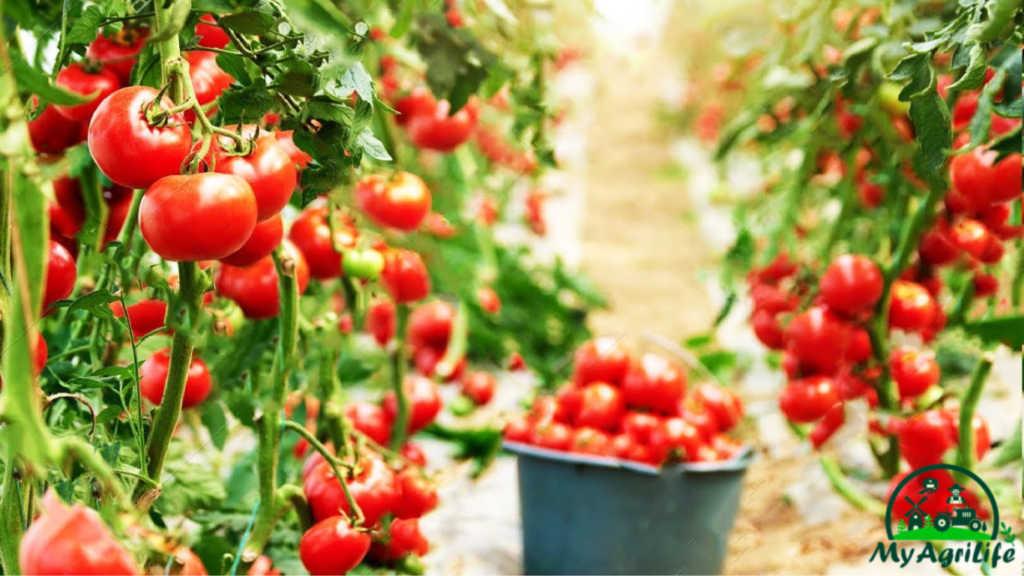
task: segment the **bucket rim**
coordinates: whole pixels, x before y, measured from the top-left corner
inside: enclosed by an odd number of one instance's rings
[[[524,443],[505,440],[503,444],[503,449],[517,455],[560,462],[568,464],[586,465],[601,468],[625,470],[651,476],[658,476],[667,471],[677,471],[681,473],[710,473],[746,470],[753,461],[755,453],[749,444],[745,444],[738,455],[728,460],[714,462],[684,463],[661,467],[623,460],[617,458],[573,453],[544,448]]]

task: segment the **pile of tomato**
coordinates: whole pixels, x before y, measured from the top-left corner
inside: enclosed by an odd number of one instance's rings
[[[687,391],[687,369],[673,360],[652,352],[636,356],[621,341],[611,338],[599,338],[587,342],[575,352],[572,380],[563,385],[555,395],[542,395],[535,398],[529,411],[505,424],[504,435],[506,442],[523,443],[546,449],[629,461],[658,466],[672,462],[714,462],[737,457],[743,450],[742,443],[726,435],[743,419],[744,406],[734,391],[712,384],[702,384]]]

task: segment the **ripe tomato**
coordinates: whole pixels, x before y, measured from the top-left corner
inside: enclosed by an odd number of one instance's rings
[[[215,113],[217,106],[210,106],[235,80],[216,63],[217,54],[213,52],[199,51],[191,51],[184,54],[190,66],[189,73],[198,103],[206,110],[208,115]],[[191,124],[195,121],[195,113],[191,110],[187,110],[184,114],[186,121]]]
[[[693,390],[691,397],[695,403],[704,407],[714,418],[717,431],[726,432],[735,427],[744,416],[744,408],[741,400],[734,391],[710,384],[702,384]]]
[[[396,475],[377,455],[365,454],[360,459],[356,475],[345,479],[351,495],[363,513],[367,527],[375,526],[379,520],[394,509],[401,497],[401,489]],[[338,480],[334,475],[330,463],[325,461],[317,465],[303,481],[303,490],[315,521],[320,521],[341,514],[348,516],[351,512],[343,490]]]
[[[134,304],[127,306],[128,318],[130,322],[133,337],[137,339],[164,327],[167,310],[167,303],[157,299],[144,299]],[[115,318],[124,318],[124,312],[120,302],[112,302],[109,306]]]
[[[834,406],[842,401],[839,387],[833,379],[825,376],[813,376],[790,382],[782,391],[779,398],[780,409],[789,420],[796,423],[812,423],[818,421]]]
[[[195,34],[200,37],[198,43],[199,46],[207,48],[222,49],[230,43],[230,39],[226,32],[218,26],[212,14],[205,14],[200,18],[200,22],[196,24]]]
[[[940,369],[933,352],[927,351],[919,351],[906,348],[898,348],[892,351],[889,361],[891,374],[898,386],[901,399],[908,399],[916,397],[922,394],[939,381],[940,375]]]
[[[390,441],[392,424],[390,418],[381,406],[365,402],[354,402],[346,405],[344,411],[345,416],[350,422],[354,429],[364,434],[379,445],[388,445]]]
[[[142,235],[153,251],[166,260],[177,261],[215,260],[229,256],[239,250],[253,234],[257,219],[257,205],[250,186],[242,179],[236,176],[210,173],[202,173],[192,175],[168,176],[159,180],[147,189],[139,207],[139,224]]]
[[[428,377],[434,377],[438,365],[444,357],[446,350],[432,347],[420,347],[413,350],[413,363],[417,372],[422,375]],[[460,378],[465,369],[466,363],[464,355],[456,363],[451,373],[444,377],[444,382],[451,382]]]
[[[429,543],[419,530],[419,519],[401,519],[391,522],[388,533],[389,537],[388,541],[375,542],[371,545],[370,556],[378,561],[395,562],[410,554],[419,557],[425,555],[429,550]]]
[[[878,404],[878,397],[876,389],[862,377],[852,374],[840,374],[837,378],[837,382],[839,383],[841,396],[843,400],[853,400],[859,398],[864,397],[870,407],[876,407]]]
[[[453,115],[449,115],[450,105],[446,100],[439,101],[431,113],[422,113],[412,116],[406,126],[413,144],[420,148],[434,150],[442,152],[450,152],[468,140],[476,126],[477,120],[477,102],[472,98],[465,106]]]
[[[267,256],[248,267],[236,267],[225,264],[220,266],[215,275],[215,285],[218,292],[238,304],[247,318],[256,319],[272,318],[279,314],[280,302],[278,275],[272,256]],[[310,274],[305,259],[295,246],[287,241],[283,241],[284,253],[295,261],[295,273],[300,294],[304,293],[309,284]]]
[[[654,462],[663,462],[670,458],[682,461],[694,461],[702,443],[699,432],[693,425],[679,417],[665,418],[651,433],[648,445]]]
[[[829,375],[835,374],[842,365],[866,359],[870,354],[870,341],[863,342],[863,337],[854,326],[825,307],[815,306],[793,317],[786,330],[787,349],[793,352],[799,360],[800,365],[818,373]],[[866,344],[868,353],[865,356],[863,348]]]
[[[572,429],[568,426],[559,422],[549,421],[544,422],[539,422],[533,427],[530,442],[531,443],[540,447],[552,450],[563,451],[568,450],[572,437]]]
[[[430,279],[425,266],[419,254],[408,250],[398,249],[390,249],[384,254],[385,264],[381,274],[381,282],[392,298],[398,304],[408,304],[425,298],[430,293]]]
[[[982,223],[974,219],[966,218],[955,225],[950,232],[950,240],[957,247],[983,263],[994,264],[1000,260],[1004,252],[1002,244],[998,238]]]
[[[349,519],[339,516],[333,516],[316,524],[304,533],[299,544],[299,554],[304,567],[312,576],[325,576],[345,574],[355,568],[366,556],[372,543],[368,533],[353,528]]]
[[[31,142],[35,151],[40,154],[59,154],[71,146],[79,143],[86,139],[82,137],[83,124],[68,119],[58,112],[53,105],[48,105],[35,119],[28,122],[28,129]],[[38,97],[34,96],[32,98],[34,104],[38,105]]]
[[[524,416],[520,416],[509,421],[503,429],[503,436],[506,441],[515,442],[530,442],[533,432],[532,425],[529,419]]]
[[[925,412],[916,414],[906,420],[899,429],[899,444],[901,452],[912,468],[916,468],[941,463],[943,454],[957,443],[948,414],[939,410],[930,410]]]
[[[424,220],[423,226],[430,234],[438,238],[451,238],[457,235],[458,231],[445,216],[436,212],[430,212]]]
[[[400,453],[403,459],[410,463],[422,468],[427,466],[427,459],[419,445],[411,441],[407,441],[401,448]]]
[[[422,471],[413,467],[408,467],[398,473],[397,477],[400,487],[401,496],[393,510],[396,517],[402,519],[420,518],[436,508],[438,501],[438,497],[435,485],[424,476]]]
[[[136,64],[138,55],[144,45],[145,40],[149,34],[149,30],[145,28],[124,28],[118,33],[113,35],[108,38],[101,33],[88,46],[85,53],[87,59],[102,65],[106,69],[116,74],[122,85],[129,85],[132,68]]]
[[[258,221],[264,221],[276,215],[289,201],[298,181],[297,171],[294,163],[271,133],[261,132],[252,144],[252,151],[246,156],[235,156],[227,154],[222,147],[234,146],[227,137],[220,138],[216,158],[216,172],[239,176],[249,184],[256,198]],[[245,126],[242,131],[251,130],[255,133],[255,126]]]
[[[158,92],[152,88],[141,86],[133,86],[118,90],[105,99],[96,110],[88,129],[89,151],[101,171],[115,183],[132,189],[145,189],[162,177],[178,174],[181,165],[190,152],[192,143],[190,129],[180,114],[171,115],[163,126],[152,126],[146,118],[146,110],[156,99]],[[165,97],[154,109],[169,108],[174,104]],[[133,158],[145,158],[144,162],[129,160]]]
[[[661,418],[655,415],[649,413],[632,411],[628,411],[623,414],[621,422],[622,433],[631,437],[636,441],[642,444],[648,443],[652,433],[661,423]]]
[[[442,300],[433,300],[419,306],[412,311],[409,318],[407,336],[409,344],[414,348],[428,347],[443,350],[447,348],[456,311],[450,303]]]
[[[396,309],[394,303],[389,299],[382,297],[376,297],[371,300],[367,313],[366,320],[366,330],[372,334],[374,338],[380,346],[386,346],[389,341],[393,338],[396,330]]]
[[[338,218],[334,242],[332,242],[331,231],[328,219],[330,213],[325,205],[307,207],[294,222],[289,232],[289,238],[304,254],[309,264],[311,275],[318,279],[330,279],[340,277],[343,272],[343,256],[334,249],[334,243],[345,248],[355,248],[359,236],[358,231],[348,218]]]
[[[630,362],[630,354],[625,345],[618,339],[606,337],[589,340],[578,348],[574,356],[574,368],[573,379],[579,385],[583,385],[597,381],[605,382],[615,385],[620,384],[628,371]]]
[[[417,87],[409,94],[400,98],[395,102],[394,109],[398,113],[395,117],[395,122],[400,126],[406,126],[412,118],[422,115],[432,115],[437,107],[437,103],[430,90],[424,87]]]
[[[716,417],[702,402],[697,400],[695,396],[691,395],[682,402],[677,415],[696,427],[702,439],[709,440],[720,432],[720,427]],[[734,405],[740,412],[734,417],[731,413],[736,411],[727,404],[722,407],[727,409],[726,415],[736,421],[742,416],[742,406],[738,399],[734,397]]]
[[[121,87],[120,78],[113,72],[104,68],[95,71],[87,70],[81,63],[72,63],[58,73],[54,84],[69,92],[83,96],[97,95],[85,103],[74,105],[53,105],[56,110],[68,119],[78,123],[88,122],[92,117],[98,106],[109,96]]]
[[[950,177],[954,188],[968,200],[972,206],[981,208],[993,203],[999,203],[1021,198],[1022,192],[1022,154],[1013,154],[996,164],[998,153],[980,145],[970,152],[955,156],[950,162]]]
[[[65,176],[53,181],[56,203],[50,205],[51,224],[57,229],[60,234],[68,238],[74,238],[81,230],[87,216],[79,180]],[[108,209],[107,221],[105,227],[104,242],[109,242],[115,239],[120,232],[131,206],[132,190],[113,184],[103,190],[103,197]]]
[[[809,434],[808,437],[813,447],[817,449],[826,443],[845,422],[845,414],[843,404],[835,404],[814,427]]]
[[[972,278],[976,297],[981,298],[986,298],[994,295],[998,293],[999,281],[997,277],[991,274],[977,273]]]
[[[501,309],[501,301],[494,289],[488,286],[482,286],[477,291],[477,296],[479,304],[482,310],[488,314],[495,315],[500,313]]]
[[[978,461],[982,460],[992,445],[987,424],[983,418],[979,415],[975,414],[972,421],[972,426],[975,436],[975,456]],[[951,433],[955,443],[959,446],[960,420],[959,409],[946,409],[945,411],[951,429]]]
[[[283,222],[280,214],[275,214],[271,218],[257,223],[249,239],[236,251],[230,255],[219,260],[223,263],[235,266],[249,266],[270,255],[281,244],[283,237]]]
[[[622,382],[622,392],[627,405],[634,408],[646,409],[665,414],[674,414],[686,391],[686,373],[683,367],[657,354],[645,354],[637,361],[633,361]]]
[[[785,332],[778,318],[778,315],[762,309],[763,310],[756,310],[751,317],[750,323],[755,335],[761,343],[770,349],[777,350],[782,350],[785,346]]]
[[[406,378],[403,384],[403,388],[409,405],[409,421],[408,434],[413,434],[432,423],[440,411],[442,404],[436,384],[427,377],[413,375]],[[397,400],[394,391],[389,391],[384,398],[383,406],[388,418],[393,422],[397,416]]]
[[[152,403],[160,406],[163,397],[169,370],[170,350],[165,348],[152,354],[139,368],[139,384],[142,395]],[[184,396],[182,402],[182,408],[187,409],[197,405],[203,401],[211,391],[212,383],[211,377],[206,365],[201,358],[193,354],[186,381]]]
[[[918,248],[919,256],[923,262],[932,266],[942,266],[955,262],[959,255],[959,249],[949,239],[944,230],[937,228],[933,228],[925,233],[922,237]]]
[[[379,225],[405,231],[412,231],[418,228],[430,211],[431,203],[431,193],[421,178],[409,172],[400,171],[388,175],[380,174],[365,177],[356,185],[355,196],[360,209],[374,222]]]
[[[281,572],[273,567],[272,559],[264,555],[260,555],[254,562],[247,573],[248,576],[281,576]]]
[[[592,382],[580,389],[580,405],[575,417],[576,426],[594,428],[611,431],[616,430],[625,408],[625,403],[622,391],[606,382]]]
[[[20,543],[19,563],[22,574],[136,575],[140,573],[131,555],[113,536],[96,511],[78,504],[67,507],[52,489],[46,492],[41,501],[42,513],[31,524],[25,532]]]
[[[586,454],[598,456],[613,456],[612,451],[611,436],[603,431],[588,427],[582,427],[574,430],[570,443],[569,451],[581,454]]]
[[[44,369],[48,359],[48,346],[41,332],[36,332],[36,344],[33,353],[33,358],[32,371],[34,376],[38,377]],[[0,389],[2,389],[3,383],[2,378],[0,378]]]
[[[294,143],[293,136],[293,131],[289,130],[285,131],[278,131],[274,133],[279,145],[289,156],[295,164],[297,169],[301,171],[306,168],[312,160],[312,156],[301,149]]]
[[[931,293],[920,284],[904,280],[895,280],[892,285],[889,318],[890,327],[910,332],[916,332],[926,329],[933,323],[938,311],[938,307]]]
[[[774,315],[783,312],[795,311],[800,305],[800,296],[771,284],[758,283],[751,286],[749,293],[751,301],[754,307],[755,311],[765,311]]]
[[[488,404],[492,399],[494,395],[496,387],[496,380],[494,376],[488,372],[478,371],[474,371],[465,375],[462,380],[462,394],[472,400],[475,405],[480,406]]]
[[[76,264],[70,253],[60,244],[51,239],[47,260],[46,282],[44,291],[42,308],[44,312],[55,302],[69,297],[74,289],[77,276]]]
[[[177,576],[209,576],[200,558],[190,549],[186,547],[182,547],[175,550],[173,555],[175,564],[180,564],[181,568],[176,571]]]
[[[865,256],[857,255],[843,255],[834,260],[823,275],[820,282],[821,296],[828,307],[840,314],[855,315],[873,308],[881,297],[883,289],[883,280],[881,270],[875,262]]]

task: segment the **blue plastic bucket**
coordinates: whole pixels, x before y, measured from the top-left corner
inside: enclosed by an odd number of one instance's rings
[[[728,540],[739,504],[745,471],[754,457],[749,448],[730,461],[669,466],[660,469],[636,463],[548,450],[517,443],[505,443],[505,449],[518,455],[518,473],[523,535],[524,574],[720,574]]]

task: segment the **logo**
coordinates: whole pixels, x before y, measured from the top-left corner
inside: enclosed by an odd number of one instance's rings
[[[895,562],[904,567],[913,561],[920,563],[928,561],[947,567],[953,562],[986,563],[992,566],[1013,561],[1016,553],[1013,543],[1015,537],[1009,527],[1000,523],[997,502],[991,490],[982,479],[969,470],[955,465],[939,464],[920,468],[907,475],[892,491],[886,511],[885,521],[888,543],[879,542],[868,561]],[[938,552],[932,543],[937,541],[966,542],[966,545],[943,547]],[[896,542],[927,542],[921,547],[899,547]]]

